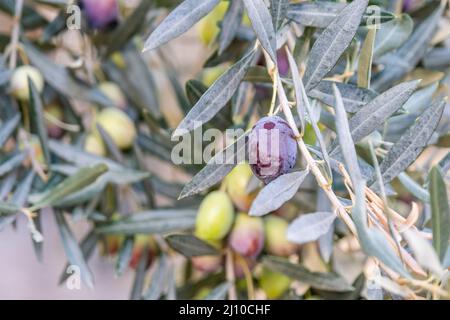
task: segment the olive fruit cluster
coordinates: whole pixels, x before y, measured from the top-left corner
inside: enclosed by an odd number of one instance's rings
[[[263,117],[256,123],[251,132],[249,138],[249,155],[251,167],[254,175],[267,184],[271,182],[281,175],[288,173],[295,165],[297,157],[297,145],[294,134],[288,123],[278,116]]]
[[[288,257],[298,252],[298,246],[288,241],[286,235],[289,221],[275,213],[264,218],[249,216],[247,213],[257,192],[247,193],[247,186],[252,176],[252,170],[248,164],[239,164],[224,178],[223,187],[220,191],[213,191],[204,198],[199,208],[196,222],[195,235],[220,250],[224,245],[234,252],[234,271],[236,278],[244,277],[246,270],[251,270],[257,265],[259,255],[264,251],[270,255]],[[263,267],[257,276],[260,287],[269,299],[276,299],[283,295],[290,287],[291,281],[288,277]],[[209,273],[217,271],[224,263],[223,256],[201,256],[192,258],[192,264],[199,271]]]

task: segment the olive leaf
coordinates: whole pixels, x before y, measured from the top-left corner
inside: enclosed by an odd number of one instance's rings
[[[204,299],[205,300],[225,300],[227,293],[231,285],[227,282],[226,282],[219,285],[213,289],[211,291]]]
[[[126,235],[145,234],[160,234],[190,229],[195,226],[196,210],[182,209],[177,209],[173,209],[150,211],[143,213],[136,213],[133,217],[125,218],[98,227],[97,232],[104,234],[122,234]]]
[[[246,142],[248,132],[239,137],[237,140],[215,155],[201,171],[197,173],[191,181],[185,185],[179,197],[181,199],[202,192],[222,180],[234,167],[238,163],[245,159],[239,159],[240,155],[246,154],[247,143]]]
[[[238,87],[241,81],[244,77],[251,62],[253,61],[256,51],[252,50],[223,74],[202,96],[198,102],[194,106],[188,114],[181,122],[173,134],[173,137],[183,136],[187,132],[195,129],[213,118],[226,104],[231,98]]]
[[[370,28],[368,32],[365,40],[362,47],[359,59],[358,68],[358,74],[357,83],[359,87],[370,88],[370,83],[372,66],[374,47],[375,37],[377,33],[377,28]]]
[[[143,51],[152,50],[162,45],[186,32],[189,29],[197,22],[216,7],[220,0],[185,0],[178,6],[162,21],[145,42]]]
[[[437,253],[440,260],[443,261],[447,250],[450,237],[450,212],[446,186],[443,172],[435,165],[430,172],[429,185],[429,190],[431,206],[432,218],[433,241],[433,245]]]
[[[309,214],[303,215],[293,221],[289,226],[287,232],[287,237],[289,241],[299,244],[302,244],[317,240],[321,236],[327,233],[331,227],[337,217],[335,213],[329,212],[317,212]]]
[[[309,59],[305,70],[304,81],[305,87],[308,92],[319,84],[319,83],[334,66],[337,62],[342,54],[350,44],[355,35],[363,14],[368,4],[368,0],[355,0],[344,8],[339,14],[335,20],[329,24],[327,28],[323,31],[314,44],[311,50]]]
[[[59,212],[55,212],[54,214],[57,224],[59,232],[64,248],[68,260],[71,265],[79,266],[77,267],[80,268],[80,274],[83,281],[89,288],[94,288],[94,279],[91,271],[85,260],[83,253],[78,244],[78,243],[69,227],[63,214]]]
[[[274,27],[275,30],[278,30],[281,26],[286,16],[288,8],[289,8],[289,0],[270,0],[270,12],[271,14]]]
[[[28,84],[30,99],[31,117],[37,134],[39,138],[40,144],[43,151],[45,161],[48,166],[50,165],[50,153],[49,149],[48,144],[47,130],[45,126],[43,114],[43,103],[38,91],[35,85],[29,77],[27,80]]]
[[[129,265],[131,260],[133,256],[133,250],[135,242],[135,237],[133,236],[127,236],[124,241],[117,256],[117,258],[115,268],[115,273],[117,276],[121,276],[126,270]]]
[[[243,0],[246,9],[256,35],[262,46],[268,54],[272,60],[275,65],[277,64],[276,51],[277,46],[276,41],[276,37],[275,32],[270,13],[266,5],[263,0]]]
[[[187,257],[189,257],[215,255],[220,254],[214,247],[193,235],[185,234],[173,234],[166,237],[165,238],[171,248]]]
[[[394,53],[385,56],[383,60],[379,61],[385,65],[383,71],[376,75],[372,83],[372,88],[379,91],[383,91],[390,87],[395,82],[403,78],[407,73],[413,69],[424,56],[428,50],[428,46],[432,38],[442,14],[442,7],[440,7],[431,15],[419,25],[405,43]]]
[[[64,198],[81,189],[89,185],[95,181],[98,177],[107,172],[108,168],[105,164],[99,164],[84,168],[78,170],[75,174],[67,178],[52,189],[44,193],[37,199],[33,202],[33,206],[29,209],[33,211],[53,204],[60,201]]]
[[[276,210],[293,197],[309,173],[308,169],[303,171],[298,171],[282,175],[264,187],[258,194],[256,198],[253,202],[248,215],[255,216],[262,216]]]
[[[269,256],[263,258],[263,264],[270,269],[284,274],[289,277],[311,286],[317,289],[340,292],[352,291],[354,288],[350,285],[342,278],[335,274],[331,273],[326,273],[312,272],[300,265],[292,263],[287,259],[279,257]]]
[[[308,2],[304,2],[291,4],[287,12],[287,17],[292,20],[304,26],[320,28],[326,28],[342,11],[346,5],[345,3],[326,1],[320,1]],[[395,18],[395,14],[381,10],[374,12],[369,10],[370,6],[363,16],[363,21],[372,24],[375,22],[381,23],[381,27],[386,22]]]
[[[170,270],[168,267],[168,258],[163,253],[159,258],[156,263],[156,268],[153,272],[152,276],[151,281],[147,290],[144,294],[143,297],[144,300],[156,300],[160,298],[163,294],[166,288],[166,279],[167,275]]]
[[[317,99],[328,105],[333,106],[337,105],[336,104],[332,87],[334,83],[338,88],[341,93],[342,98],[344,103],[345,110],[350,113],[354,113],[360,110],[360,108],[367,104],[377,96],[377,93],[374,91],[369,89],[361,88],[351,84],[335,82],[323,80],[313,89],[308,92],[308,95],[312,98]]]
[[[423,112],[421,116],[416,120],[415,124],[408,129],[396,143],[392,146],[380,165],[380,170],[381,170],[384,183],[387,183],[393,180],[396,176],[407,168],[418,156],[426,146],[440,120],[446,103],[444,99],[439,99]]]
[[[402,83],[390,89],[377,97],[359,110],[349,121],[350,131],[354,142],[357,143],[377,129],[395,112],[402,107],[403,104],[409,99],[416,89],[420,82],[418,81],[411,81],[409,82]]]
[[[0,145],[3,145],[17,127],[20,122],[21,118],[20,112],[14,115],[14,116],[7,120],[3,122],[1,127],[0,128]]]
[[[413,30],[414,22],[408,14],[402,14],[393,20],[388,22],[381,25],[379,30],[376,35],[375,42],[373,50],[373,54],[375,58],[380,57],[384,54],[388,52],[392,51],[400,47],[407,41]]]
[[[221,30],[219,36],[219,47],[218,52],[219,56],[223,54],[225,50],[230,45],[237,33],[243,17],[244,9],[243,2],[239,0],[232,0],[222,22]]]

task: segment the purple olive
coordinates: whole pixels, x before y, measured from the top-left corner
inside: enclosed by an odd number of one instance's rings
[[[260,254],[264,246],[264,227],[263,220],[259,217],[251,217],[244,213],[239,213],[236,218],[234,225],[229,238],[229,242],[232,249],[243,257],[254,258]]]
[[[262,181],[267,184],[281,175],[288,173],[295,165],[297,156],[297,145],[294,134],[288,123],[277,115],[260,119],[253,128],[249,138],[249,160],[253,173]]]
[[[94,29],[98,29],[103,30],[109,27],[113,27],[118,24],[119,15],[119,11],[118,4],[117,0],[80,0],[80,5],[84,12],[89,26]]]

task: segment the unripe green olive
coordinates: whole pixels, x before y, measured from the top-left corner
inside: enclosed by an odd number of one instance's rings
[[[249,194],[246,193],[246,189],[249,182],[253,174],[251,169],[249,165],[245,163],[242,164],[238,164],[226,177],[225,180],[225,184],[227,192],[232,200],[235,206],[241,211],[248,212],[251,206],[251,205],[257,194],[255,191]]]
[[[288,222],[280,217],[273,216],[265,217],[265,247],[268,253],[279,256],[283,256],[287,257],[293,254],[297,251],[297,245],[288,241],[286,233],[287,235]]]
[[[227,235],[231,228],[234,218],[234,209],[231,200],[225,192],[219,191],[214,191],[207,195],[202,202],[199,208],[199,211],[196,220],[196,228],[195,232],[198,237],[204,240],[208,241],[221,240]]]
[[[224,72],[228,69],[227,66],[223,65],[218,65],[218,66],[207,68],[204,69],[202,73],[202,82],[208,87],[210,87]]]
[[[134,125],[130,118],[122,111],[116,108],[106,108],[101,111],[98,115],[95,121],[106,131],[118,148],[125,150],[129,148],[133,145],[134,140],[136,136],[136,130]]]
[[[283,274],[273,271],[267,268],[263,268],[262,274],[259,279],[259,285],[266,295],[268,299],[277,299],[281,297],[289,288],[291,283],[291,279]]]
[[[233,227],[229,237],[229,242],[232,249],[243,257],[256,258],[262,250],[264,246],[264,226],[262,218],[258,217],[252,217],[245,213],[238,213]]]
[[[220,31],[218,24],[223,18],[227,10],[228,6],[228,1],[221,1],[214,9],[199,22],[199,32],[200,38],[205,45],[209,45],[216,37]]]
[[[93,134],[89,134],[86,138],[84,147],[85,151],[94,154],[98,156],[104,157],[106,154],[106,150],[103,142],[99,136]]]
[[[127,101],[122,91],[118,85],[116,83],[112,82],[103,82],[99,84],[98,88],[114,105],[116,107],[123,110],[126,109],[127,105]]]
[[[13,96],[22,101],[29,101],[29,92],[28,77],[32,80],[35,86],[39,93],[42,93],[44,86],[44,80],[42,75],[38,69],[32,66],[24,65],[16,68],[11,77],[10,83],[11,87],[11,91]]]

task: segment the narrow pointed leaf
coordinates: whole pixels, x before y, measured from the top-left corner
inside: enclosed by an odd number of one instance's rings
[[[175,137],[183,135],[190,131],[195,129],[213,118],[226,104],[231,98],[237,89],[240,83],[244,77],[255,55],[256,50],[252,50],[228,70],[217,80],[213,84],[204,94],[178,126],[173,135]]]
[[[289,173],[282,175],[264,187],[253,202],[249,214],[252,216],[262,216],[280,208],[283,204],[291,199],[296,193],[306,177],[310,172],[307,170]]]
[[[249,17],[256,35],[262,46],[269,55],[272,60],[274,64],[277,64],[276,52],[276,48],[277,48],[275,31],[273,26],[271,16],[269,10],[265,4],[264,0],[243,0],[245,6]]]
[[[374,57],[380,57],[384,54],[388,52],[396,49],[402,45],[407,41],[413,30],[414,23],[410,16],[406,14],[402,14],[393,20],[383,24],[380,26],[380,30],[378,31],[375,39],[374,52]]]
[[[403,171],[415,160],[425,147],[430,139],[440,120],[445,106],[445,101],[440,99],[425,110],[412,127],[400,138],[398,142],[393,145],[385,157],[380,165],[380,169],[382,173],[384,183],[388,183],[394,179],[397,175]]]
[[[359,59],[358,68],[358,74],[357,83],[359,87],[370,88],[370,83],[372,66],[374,45],[375,37],[377,32],[377,28],[370,28],[368,32],[365,40],[362,47]]]
[[[78,244],[78,243],[69,227],[63,214],[59,212],[55,212],[54,216],[56,220],[59,232],[64,248],[67,258],[70,264],[76,266],[80,269],[81,277],[83,281],[88,287],[93,288],[94,286],[94,279],[91,271],[84,258],[83,253]]]
[[[130,237],[126,237],[118,254],[117,257],[115,268],[115,272],[117,276],[121,276],[125,272],[129,265],[133,255],[133,249],[135,241],[135,238],[132,236],[128,236]]]
[[[231,285],[227,282],[222,284],[221,284],[213,289],[211,291],[204,299],[205,300],[225,300],[229,289]]]
[[[331,227],[337,216],[331,212],[318,212],[314,213],[303,215],[293,221],[289,226],[287,232],[287,237],[289,241],[299,244],[302,244],[310,242],[315,241],[321,236],[327,233]]]
[[[305,87],[308,92],[319,84],[319,83],[335,65],[343,53],[350,44],[355,35],[363,14],[368,4],[368,0],[355,0],[344,8],[336,19],[323,31],[314,44],[311,50],[304,77],[304,81]]]
[[[232,0],[222,22],[221,30],[219,36],[219,45],[218,54],[221,55],[228,47],[234,39],[241,24],[244,11],[243,3],[241,0],[235,1],[237,0]]]
[[[269,256],[263,259],[263,264],[274,271],[282,273],[291,278],[312,286],[314,288],[323,290],[341,292],[352,291],[353,287],[347,283],[344,279],[333,273],[324,273],[312,272],[299,264],[295,264],[284,258]]]
[[[168,15],[158,26],[152,33],[145,43],[143,51],[152,50],[183,34],[208,13],[213,10],[216,5],[221,1],[219,0],[185,0]]]
[[[20,112],[14,115],[14,116],[7,120],[3,122],[0,128],[0,145],[3,145],[17,127],[20,122],[21,118]]]
[[[165,238],[171,248],[187,257],[189,257],[215,255],[220,254],[214,247],[193,235],[185,234],[174,234],[168,236]]]
[[[289,8],[289,0],[270,0],[270,10],[272,18],[273,23],[275,30],[278,30],[281,26],[286,16],[288,8]]]
[[[432,216],[433,246],[442,262],[447,251],[449,239],[450,239],[450,212],[446,186],[443,172],[436,166],[432,168],[430,173],[429,188]]]

